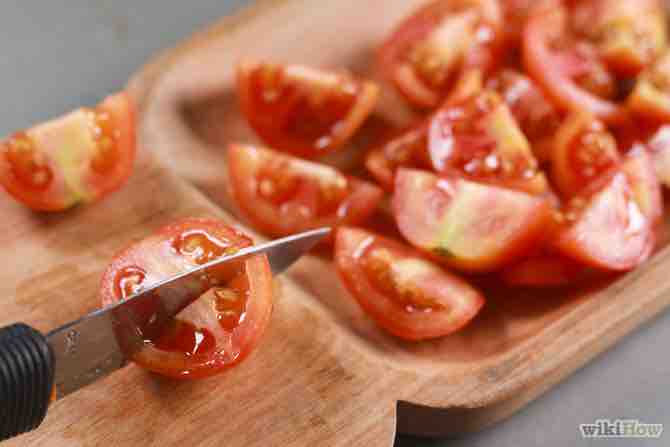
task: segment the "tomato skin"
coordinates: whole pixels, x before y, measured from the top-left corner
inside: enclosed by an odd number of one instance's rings
[[[655,240],[652,222],[643,212],[635,199],[635,194],[629,178],[624,172],[618,171],[605,177],[571,200],[564,211],[566,222],[552,243],[552,247],[564,255],[579,262],[601,270],[616,271],[624,271],[632,269],[647,260],[654,248]]]
[[[590,115],[582,113],[574,113],[568,116],[556,133],[552,149],[551,159],[552,163],[551,172],[554,184],[564,198],[571,198],[607,172],[616,169],[620,164],[621,160],[616,139],[606,128],[604,124]]]
[[[276,237],[286,236],[299,232],[328,226],[333,227],[340,225],[356,225],[364,222],[374,213],[384,194],[383,190],[373,184],[343,175],[333,168],[299,159],[267,149],[246,145],[233,144],[228,149],[227,164],[231,194],[241,213],[257,228],[266,234]],[[269,186],[277,192],[273,198],[263,197],[262,192],[266,178],[271,181]]]
[[[395,336],[407,340],[416,341],[446,336],[461,329],[475,317],[486,302],[481,294],[459,277],[439,268],[414,250],[397,242],[360,229],[344,227],[337,231],[335,249],[335,263],[344,284],[362,308],[380,326]],[[420,307],[413,299],[423,302],[424,308]],[[378,274],[379,278],[370,277]]]
[[[131,174],[136,152],[135,117],[134,105],[129,95],[123,92],[107,98],[94,109],[81,109],[64,116],[36,126],[26,131],[17,133],[0,144],[0,183],[8,193],[20,202],[37,211],[62,211],[81,203],[90,203],[101,199],[122,186]],[[30,184],[33,180],[42,182],[42,185]]]
[[[573,284],[583,278],[585,273],[585,267],[573,260],[554,253],[542,253],[539,255],[530,257],[512,266],[505,268],[501,273],[501,278],[507,285],[518,287],[555,287]]]
[[[439,177],[427,172],[401,168],[396,176],[396,184],[393,200],[393,210],[400,232],[414,246],[432,255],[449,266],[468,272],[488,272],[498,270],[517,261],[535,250],[544,239],[546,230],[553,225],[552,208],[546,199],[521,192],[474,182],[454,176]]]
[[[223,270],[218,270],[204,283],[194,284],[194,291],[205,294],[177,316],[177,326],[163,333],[159,338],[145,341],[145,346],[132,358],[136,363],[146,369],[165,376],[177,379],[200,379],[220,373],[237,364],[249,354],[258,343],[270,321],[273,292],[272,275],[266,255],[248,258],[242,264],[228,265]],[[250,239],[219,220],[189,218],[167,225],[146,238],[130,246],[115,256],[103,276],[100,292],[102,306],[109,306],[121,301],[141,288],[148,287],[168,278],[193,268],[219,256],[231,253],[252,243]],[[205,291],[215,284],[219,287],[223,283],[227,284],[225,290],[233,290],[246,297],[239,322],[231,326],[217,296]],[[190,244],[198,236],[221,245],[213,252],[208,252],[208,242],[197,242],[193,249]],[[197,333],[203,337],[205,342],[196,344],[202,352],[192,351],[193,345],[188,337]],[[127,278],[135,282],[131,288],[119,278]],[[203,253],[215,253],[210,257],[201,259],[196,256]],[[126,285],[124,291],[118,287]]]
[[[633,91],[629,96],[626,103],[628,108],[636,115],[653,123],[670,123],[670,51],[666,51],[663,55],[638,77]]]
[[[581,111],[589,113],[609,124],[625,122],[628,116],[624,107],[610,100],[602,98],[580,86],[576,81],[569,76],[568,70],[573,68],[565,65],[550,48],[550,42],[553,34],[561,33],[567,26],[567,12],[558,5],[552,8],[539,8],[534,11],[523,33],[522,52],[524,66],[530,77],[534,79],[556,106],[565,111]],[[589,60],[581,61],[578,56],[576,61],[568,61],[572,65],[589,63]],[[580,48],[589,48],[584,45]]]
[[[474,68],[487,72],[497,64],[502,50],[502,11],[497,0],[433,0],[403,21],[387,39],[380,49],[378,59],[381,70],[411,105],[423,109],[430,109],[438,106],[461,76],[462,72]]]
[[[357,80],[346,72],[332,72],[299,65],[284,65],[250,62],[242,62],[237,68],[237,87],[241,108],[249,123],[261,139],[271,147],[305,158],[316,158],[332,152],[343,146],[360,127],[374,109],[379,95],[379,88],[373,82]]]

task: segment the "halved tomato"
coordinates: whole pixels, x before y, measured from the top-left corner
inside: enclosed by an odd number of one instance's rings
[[[247,145],[233,144],[228,148],[227,163],[231,193],[241,213],[258,229],[271,236],[284,236],[311,229],[327,226],[333,227],[341,224],[355,225],[363,222],[372,214],[383,197],[383,191],[375,185],[344,175],[331,167],[306,161],[267,149]]]
[[[262,140],[271,147],[306,158],[314,158],[336,150],[348,141],[374,109],[379,95],[379,88],[373,82],[357,80],[347,72],[332,72],[299,65],[282,65],[266,63],[244,62],[238,66],[237,85],[241,108],[251,126]]]
[[[350,292],[364,310],[380,326],[395,336],[409,340],[420,340],[446,336],[462,328],[476,316],[484,304],[484,299],[480,293],[461,278],[440,268],[409,247],[394,241],[360,229],[342,228],[336,232],[335,261],[339,274]]]
[[[555,253],[543,252],[540,254],[527,258],[512,266],[505,268],[501,273],[501,277],[504,282],[510,286],[529,287],[555,287],[572,284],[581,279],[585,276],[585,267],[577,262],[571,259]]]
[[[428,138],[428,148],[434,169],[441,173],[456,173],[471,179],[521,190],[536,194],[541,194],[547,191],[547,182],[542,172],[538,168],[538,164],[523,133],[519,128],[509,109],[498,94],[488,89],[481,93],[457,102],[449,102],[431,117]]]
[[[603,123],[592,116],[584,113],[573,113],[567,117],[555,135],[551,158],[552,164],[552,180],[563,197],[570,198],[574,196],[592,182],[599,178],[605,173],[617,167],[621,161],[615,137],[609,132]]]
[[[146,339],[143,348],[132,358],[137,364],[156,373],[177,379],[195,379],[214,375],[240,362],[258,343],[269,322],[272,308],[273,287],[271,270],[266,255],[257,255],[206,275],[199,284],[194,285],[194,294],[203,294],[178,315],[169,329],[158,336]],[[100,292],[103,306],[109,306],[125,299],[144,288],[150,287],[170,277],[252,245],[251,239],[220,221],[211,219],[185,219],[160,229],[152,235],[134,244],[116,256],[104,274]]]
[[[545,96],[544,94],[530,78],[515,70],[506,69],[499,72],[487,81],[486,87],[499,93],[511,111],[519,126],[530,143],[534,155],[541,162],[550,160],[553,137],[562,120],[562,115]]]
[[[523,63],[528,73],[538,84],[557,107],[567,111],[583,111],[591,114],[607,123],[617,123],[627,119],[626,109],[614,100],[619,94],[615,77],[611,74],[600,60],[597,48],[588,41],[578,39],[570,31],[569,16],[568,11],[557,3],[552,6],[535,9],[523,33]]]
[[[81,203],[88,203],[100,199],[120,187],[131,174],[136,148],[134,108],[130,97],[124,92],[107,98],[94,109],[82,108],[62,117],[15,134],[0,144],[0,183],[14,198],[33,209],[44,211],[61,211]]]
[[[666,14],[661,0],[580,0],[574,2],[573,25],[576,31],[585,36],[596,45],[600,56],[612,70],[623,76],[633,76],[657,58],[666,46],[667,33],[666,28]]]
[[[638,78],[633,91],[627,99],[627,105],[632,112],[654,123],[665,122],[670,122],[670,51],[666,51],[651,67],[643,72]]]
[[[393,204],[393,211],[400,231],[411,244],[435,256],[449,265],[471,272],[492,271],[513,263],[528,254],[538,246],[552,222],[552,209],[546,199],[522,192],[474,182],[455,176],[439,177],[429,172],[402,169],[397,172]]]
[[[635,190],[626,174],[620,170],[604,177],[568,202],[564,211],[565,225],[559,232],[552,245],[561,253],[581,263],[605,270],[623,271],[632,269],[647,259],[653,250],[655,239],[652,222],[645,214],[636,199]]]
[[[422,108],[433,108],[439,105],[464,70],[476,67],[486,73],[498,62],[502,39],[502,12],[497,0],[437,0],[430,3],[402,22],[381,48],[379,58],[381,67],[386,76],[413,105]]]
[[[658,180],[667,187],[670,187],[670,125],[663,125],[649,138],[647,146],[651,154]]]

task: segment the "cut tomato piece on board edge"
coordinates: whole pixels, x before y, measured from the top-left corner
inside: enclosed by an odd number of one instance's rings
[[[400,169],[396,177],[396,184],[393,200],[393,211],[400,231],[411,244],[449,265],[467,272],[482,272],[493,271],[514,263],[535,250],[541,243],[549,226],[553,224],[552,208],[547,199],[522,192],[474,182],[454,176],[439,177],[429,172],[405,169]]]
[[[132,172],[136,152],[135,113],[132,100],[127,93],[120,93],[107,98],[93,109],[83,108],[61,117],[15,134],[0,144],[0,184],[18,201],[33,209],[40,211],[62,211],[81,203],[88,203],[101,199],[122,186]]]
[[[357,79],[347,72],[328,71],[300,65],[285,65],[244,61],[237,66],[237,87],[241,109],[251,126],[262,140],[270,147],[305,158],[316,158],[334,151],[343,146],[361,126],[375,108],[379,94],[379,88],[374,83]]]
[[[137,364],[153,372],[176,379],[197,379],[215,375],[237,364],[250,353],[258,343],[270,320],[273,292],[272,274],[266,255],[257,255],[235,264],[228,264],[201,279],[194,279],[193,292],[202,295],[176,317],[174,324],[158,336],[149,336],[143,348],[132,358]],[[103,276],[100,293],[103,306],[110,306],[143,289],[222,256],[229,255],[242,248],[252,245],[251,239],[220,221],[212,219],[184,219],[160,229],[153,234],[129,247],[115,256]],[[149,309],[146,318],[149,322],[154,309]]]
[[[415,341],[445,336],[455,332],[467,325],[478,313],[484,304],[484,297],[463,279],[440,268],[415,250],[400,243],[360,229],[343,227],[337,230],[335,249],[335,261],[339,274],[347,288],[365,312],[380,326],[395,336],[408,340]]]
[[[315,228],[362,224],[373,214],[384,195],[383,190],[375,185],[343,174],[332,167],[299,159],[282,153],[249,145],[233,144],[228,148],[227,157],[228,180],[232,196],[240,212],[252,225],[269,236],[278,237],[285,236]]]
[[[543,253],[536,256],[532,256],[502,270],[500,276],[505,283],[511,286],[526,287],[558,287],[573,284],[583,279],[586,275],[586,267],[579,263],[569,258],[553,253]]]

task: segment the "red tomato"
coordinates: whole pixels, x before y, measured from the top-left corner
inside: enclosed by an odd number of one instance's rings
[[[559,252],[582,263],[604,270],[623,271],[632,269],[647,259],[653,250],[655,240],[651,221],[645,214],[636,200],[636,194],[629,178],[624,172],[618,171],[613,174],[605,177],[569,202],[564,211],[566,221],[564,227],[558,233],[553,245]]]
[[[613,100],[618,94],[615,79],[599,60],[597,50],[590,42],[576,40],[569,32],[568,14],[565,9],[557,5],[550,8],[539,8],[535,10],[523,33],[523,63],[528,73],[560,109],[587,112],[608,123],[616,123],[626,120],[626,110]]]
[[[627,99],[627,106],[634,113],[654,123],[664,122],[666,123],[670,122],[670,51],[667,51],[648,69],[643,72],[638,78],[633,91]]]
[[[552,253],[541,253],[540,255],[529,257],[516,264],[505,269],[501,273],[501,277],[505,283],[511,286],[528,287],[554,287],[572,284],[581,279],[584,275],[585,267],[571,259]]]
[[[552,150],[552,180],[563,197],[571,198],[605,173],[614,169],[620,164],[620,158],[616,139],[611,135],[602,122],[587,114],[581,113],[574,113],[567,118],[556,133]]]
[[[230,146],[227,157],[230,188],[234,199],[242,214],[256,227],[269,235],[278,237],[325,226],[354,225],[364,222],[372,214],[383,197],[383,191],[375,185],[343,175],[335,169],[325,165],[309,162],[277,152],[252,146],[235,144]]]
[[[634,198],[643,215],[654,225],[660,224],[663,214],[663,203],[661,187],[656,172],[654,161],[647,148],[640,144],[636,144],[627,154],[622,165],[622,170],[627,176],[630,182]]]
[[[342,228],[336,233],[335,262],[339,273],[345,285],[366,313],[380,326],[395,336],[409,340],[421,340],[445,336],[459,330],[473,319],[484,305],[484,299],[480,293],[462,279],[440,268],[412,249],[395,241],[359,229]]]
[[[657,58],[666,45],[667,34],[666,29],[666,14],[661,0],[580,0],[575,2],[573,14],[573,25],[576,31],[585,36],[595,44],[601,58],[607,63],[608,67],[623,76],[633,76]]]
[[[538,194],[546,192],[547,188],[546,179],[540,170],[527,140],[518,126],[509,109],[497,93],[488,90],[458,102],[450,102],[434,114],[430,120],[428,147],[434,169],[441,173],[456,173],[471,179],[499,185]]]
[[[498,61],[501,45],[502,12],[497,0],[438,0],[430,3],[402,22],[381,48],[379,60],[383,71],[410,103],[420,108],[434,108],[446,97],[451,88],[465,69],[477,68],[487,73]]]
[[[132,170],[136,149],[134,108],[130,97],[125,92],[107,98],[94,109],[80,109],[65,116],[17,133],[0,144],[0,183],[14,198],[35,210],[50,211],[61,211],[80,203],[88,203],[100,199],[120,187],[128,178]]]
[[[396,176],[396,183],[393,201],[393,211],[400,231],[411,244],[434,255],[451,266],[473,272],[492,271],[511,264],[530,253],[541,241],[548,226],[552,221],[551,205],[545,199],[521,192],[473,182],[454,176],[439,177],[424,171],[401,169]]]
[[[670,125],[663,125],[650,138],[647,145],[651,154],[657,177],[666,187],[670,187]]]
[[[307,158],[315,158],[338,149],[348,141],[374,109],[380,91],[374,83],[356,79],[346,72],[332,72],[299,65],[282,65],[246,62],[239,65],[237,74],[238,92],[241,108],[251,126],[265,143],[274,148]]]
[[[202,378],[216,374],[240,362],[257,344],[269,322],[272,308],[273,287],[271,270],[266,255],[255,256],[210,274],[199,284],[194,284],[194,292],[203,295],[179,314],[171,328],[155,339],[145,340],[145,347],[132,359],[141,366],[164,376],[182,379]],[[104,274],[101,289],[102,305],[109,306],[123,300],[144,288],[150,287],[168,278],[253,244],[252,240],[218,220],[198,219],[186,219],[160,229],[152,235],[134,244],[116,256]]]
[[[511,111],[519,126],[528,140],[535,156],[540,162],[549,161],[553,137],[562,120],[562,115],[545,96],[533,81],[522,73],[510,69],[506,69],[499,72],[487,82],[487,88],[498,92]]]

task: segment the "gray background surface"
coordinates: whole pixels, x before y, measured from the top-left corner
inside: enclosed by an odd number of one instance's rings
[[[0,5],[0,89],[2,100],[0,108],[0,136],[83,104],[93,104],[105,95],[122,87],[129,76],[158,49],[169,47],[198,28],[244,4],[243,0],[5,0]],[[400,437],[398,445],[519,447],[524,446],[564,447],[570,445],[602,445],[625,446],[669,445],[670,431],[659,440],[584,441],[579,435],[578,424],[605,418],[636,418],[649,423],[666,423],[670,421],[668,394],[670,375],[670,313],[635,334],[507,421],[479,434],[458,440],[429,442]]]

